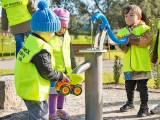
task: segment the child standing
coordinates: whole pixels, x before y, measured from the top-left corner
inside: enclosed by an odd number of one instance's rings
[[[36,11],[36,8],[34,4],[34,0],[2,0],[2,15],[1,19],[2,23],[2,33],[3,37],[7,37],[6,36],[8,32],[9,27],[12,34],[14,35],[16,43],[16,55],[24,44],[24,38],[29,36],[28,35],[31,33],[30,24],[30,22],[32,14]]]
[[[157,63],[158,60],[158,66],[160,65],[160,20],[159,19],[158,24],[157,28],[158,26],[158,31],[156,41],[154,48],[152,59],[152,63],[154,64]],[[155,114],[160,113],[160,104],[158,105],[153,109],[151,109],[151,112],[150,110],[151,114]],[[160,72],[160,70],[158,69],[158,70],[159,71],[157,72]],[[160,67],[159,67],[157,68],[159,68],[160,68]],[[160,74],[160,73],[159,73],[158,74]]]
[[[67,30],[69,22],[69,14],[70,14],[68,10],[60,8],[56,8],[58,9],[54,9],[53,11],[58,17],[61,23],[61,29],[58,31],[57,31],[55,36],[49,41],[53,49],[53,53],[55,58],[55,64],[54,68],[66,74],[71,73],[72,71],[76,66],[75,58],[74,55],[70,38],[69,34]],[[66,96],[59,93],[56,93],[53,88],[54,86],[54,82],[51,87],[51,89],[49,97],[49,106],[50,120],[54,120],[59,118],[64,120],[68,120],[69,118],[68,114],[63,110],[62,110],[64,105],[65,97]]]
[[[123,66],[125,79],[125,85],[127,96],[127,103],[123,106],[120,109],[121,112],[125,112],[129,110],[134,109],[134,105],[133,101],[134,97],[134,91],[137,84],[137,90],[139,91],[140,95],[141,105],[140,103],[140,108],[137,115],[139,117],[143,117],[148,115],[148,104],[147,106],[148,100],[148,93],[147,82],[151,77],[151,68],[148,47],[150,45],[151,39],[150,27],[146,25],[147,21],[145,20],[147,20],[142,11],[137,5],[129,5],[128,7],[124,8],[123,13],[125,20],[125,22],[127,26],[119,30],[117,34],[118,37],[121,38],[126,35],[129,35],[129,39],[127,43],[124,44],[126,45],[116,45],[116,47],[117,47],[124,52],[124,62]]]
[[[26,105],[28,110],[29,120],[47,120],[49,119],[48,108],[48,104],[47,100],[49,95],[50,87],[50,81],[55,81],[60,80],[69,81],[69,80],[64,73],[57,71],[52,68],[52,64],[55,64],[53,60],[53,52],[52,48],[48,43],[48,42],[52,37],[56,31],[60,30],[60,22],[57,16],[51,12],[48,8],[48,4],[44,1],[40,1],[38,4],[39,11],[38,9],[33,15],[31,21],[31,28],[33,32],[34,33],[30,34],[26,41],[24,45],[19,52],[17,56],[15,68],[15,85],[17,94],[23,99]]]

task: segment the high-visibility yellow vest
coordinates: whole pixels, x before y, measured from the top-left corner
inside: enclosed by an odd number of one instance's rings
[[[52,51],[53,51],[50,45],[42,40],[30,34],[26,41],[24,46],[22,47],[17,56],[15,68],[15,85],[17,94],[22,98],[28,100],[43,101],[47,99],[49,94],[50,88],[50,81],[43,78],[41,76],[37,70],[34,64],[30,62],[34,55],[35,55],[40,51],[43,49],[45,49],[50,53],[51,53],[52,58],[51,56],[52,61],[55,61],[53,60]]]
[[[58,71],[70,73],[72,72],[71,66],[70,51],[70,37],[67,31],[66,32],[64,36],[64,40],[61,40],[59,36],[53,36],[53,37],[49,42],[50,46],[51,45],[53,49],[53,55],[55,59],[55,66],[52,67],[58,70]]]
[[[131,45],[129,50],[124,55],[124,62],[123,66],[124,72],[139,71],[150,71],[151,69],[149,53],[148,48],[144,48],[133,45]],[[150,30],[150,27],[146,25],[141,25],[139,26],[138,26],[132,29],[132,33],[135,35],[140,35],[144,33],[145,31]],[[130,34],[129,30],[125,27],[126,28],[122,28],[117,34],[118,37],[122,37],[126,35],[129,35]]]
[[[31,15],[28,10],[27,8],[28,0],[2,0],[2,7],[6,10],[7,16],[9,22],[9,26],[11,26],[16,25],[29,20],[31,19]]]

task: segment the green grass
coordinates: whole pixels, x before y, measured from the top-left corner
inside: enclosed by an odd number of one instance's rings
[[[4,40],[3,48],[4,54],[3,53],[4,57],[9,56],[14,56],[15,54],[15,44],[14,39],[13,37],[9,37],[5,39]],[[75,38],[72,34],[71,39],[73,44],[92,44],[91,36],[80,35]],[[123,58],[123,53],[117,50],[112,50],[109,52],[108,50],[106,53],[103,53],[103,58],[106,59],[114,59],[114,56],[117,55],[121,57],[122,60]],[[0,56],[2,56],[2,43],[0,40]],[[110,56],[109,55],[110,52]]]
[[[72,35],[71,36],[71,40],[72,44],[92,44],[91,36],[83,35],[79,35],[76,37]]]
[[[103,58],[105,59],[109,59],[114,60],[115,59],[115,55],[119,56],[122,60],[124,59],[124,55],[121,51],[115,50],[109,50],[111,51],[107,50],[107,52],[103,53]]]
[[[114,83],[113,74],[112,72],[103,72],[103,83]],[[124,84],[124,80],[122,74],[120,77],[120,82],[118,83],[123,84]]]
[[[13,36],[9,36],[4,39],[3,40],[1,35],[0,38],[0,56],[2,56],[2,52],[4,57],[7,56],[14,56],[15,54],[15,42]]]
[[[75,37],[72,35],[71,36],[71,40],[72,44],[92,44],[91,36],[81,35],[77,35],[79,36]],[[103,58],[106,59],[112,59],[113,60],[115,56],[116,55],[118,55],[121,59],[125,58],[123,56],[123,53],[117,50],[109,50],[111,51],[107,50],[107,52],[103,53]]]
[[[11,55],[9,54],[14,55],[15,51],[15,42],[13,36],[8,36],[10,37],[6,37],[3,41],[4,45],[3,43],[3,48],[4,56],[8,56]],[[79,35],[76,37],[72,35],[71,36],[71,40],[73,44],[92,44],[91,36],[85,35]],[[2,56],[2,36],[0,36],[0,56]]]
[[[14,70],[12,69],[1,69],[0,71],[0,75],[2,75],[13,74],[14,72]]]
[[[104,72],[103,75],[103,83],[115,83],[113,77],[113,73],[109,72]],[[148,82],[148,86],[150,87],[154,87],[155,86],[153,78],[152,80],[151,78]],[[121,74],[119,82],[119,84],[124,84],[125,82],[123,74]]]

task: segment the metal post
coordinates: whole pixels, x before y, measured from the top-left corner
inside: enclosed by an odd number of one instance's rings
[[[4,51],[4,38],[2,38],[2,59],[3,61]]]
[[[102,120],[102,109],[103,103],[102,86],[102,53],[107,51],[105,50],[80,50],[81,53],[82,51],[85,55],[85,61],[89,61],[91,65],[85,72],[85,120]]]
[[[90,61],[92,66],[85,72],[85,104],[86,108],[85,112],[86,112],[85,116],[85,120],[102,120],[102,106],[103,102],[102,91],[102,53],[97,53],[95,54],[85,54],[85,57],[86,59],[91,58]]]

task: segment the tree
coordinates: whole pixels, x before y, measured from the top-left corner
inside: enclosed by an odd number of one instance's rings
[[[93,14],[94,13],[98,11],[104,14],[107,18],[111,27],[114,28],[119,27],[117,26],[122,27],[125,25],[122,14],[121,13],[122,9],[127,5],[131,4],[135,4],[139,5],[142,9],[143,12],[150,18],[156,18],[160,16],[160,7],[159,0],[51,0],[51,6],[54,7],[62,7],[68,10],[73,14],[76,15],[73,17],[77,16],[77,20],[82,21],[86,24],[85,20],[83,20],[81,16],[86,15],[88,16],[87,20],[91,20],[89,19]],[[80,24],[78,21],[77,24]],[[87,24],[89,25],[89,21]]]

